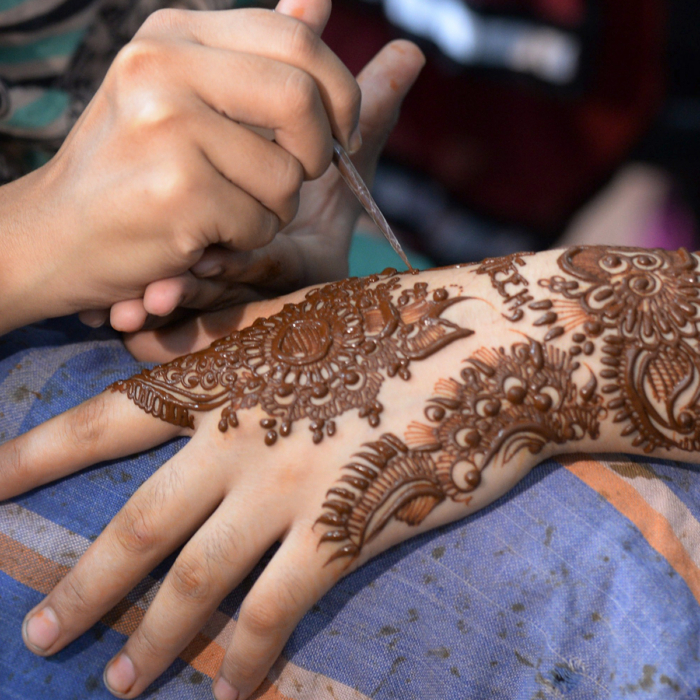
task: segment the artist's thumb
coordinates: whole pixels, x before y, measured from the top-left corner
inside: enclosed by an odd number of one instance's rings
[[[402,103],[425,64],[425,57],[419,48],[410,41],[396,40],[387,45],[366,65],[357,78],[362,92],[362,105],[360,117],[360,128],[364,146],[353,156],[353,160],[363,178],[369,183],[374,177],[377,161],[392,130],[398,120]]]
[[[331,10],[331,0],[279,0],[274,12],[289,16],[299,20],[311,28],[316,34],[320,36],[325,28],[330,16]]]

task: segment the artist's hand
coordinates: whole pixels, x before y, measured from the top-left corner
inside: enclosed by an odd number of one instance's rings
[[[112,327],[127,332],[139,331],[150,313],[150,327],[166,325],[184,309],[209,309],[222,307],[289,292],[310,285],[343,278],[347,275],[348,252],[352,233],[361,209],[356,199],[341,179],[336,168],[331,167],[318,179],[307,182],[301,188],[298,213],[267,245],[256,245],[244,250],[219,245],[210,247],[188,273],[149,284],[142,298],[116,303],[109,313]],[[424,56],[412,42],[401,40],[390,43],[366,66],[357,79],[362,95],[359,129],[364,144],[353,160],[366,181],[372,182],[377,161],[388,136],[398,117],[401,104],[424,64]],[[321,34],[327,16],[314,18],[308,9],[314,3],[306,3],[307,16],[303,19],[313,31]],[[108,317],[106,311],[85,313],[83,317],[88,323],[100,322]],[[297,0],[281,0],[276,12],[293,12],[298,5]]]
[[[142,297],[149,283],[179,276],[200,262],[207,247],[219,246],[241,252],[263,247],[297,216],[301,183],[321,176],[330,166],[333,134],[351,151],[359,146],[360,89],[354,77],[318,37],[330,10],[330,0],[310,0],[302,4],[284,0],[285,5],[296,4],[304,14],[302,21],[279,12],[249,9],[220,12],[159,11],[151,16],[115,60],[101,86],[58,153],[47,165],[1,190],[3,221],[0,273],[0,332],[37,319],[90,309],[106,309],[118,301]],[[274,133],[274,143],[241,124],[263,128]],[[212,287],[207,280],[199,285],[202,289]]]

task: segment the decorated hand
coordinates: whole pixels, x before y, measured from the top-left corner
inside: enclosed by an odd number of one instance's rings
[[[244,601],[214,689],[217,700],[248,698],[264,677],[300,618],[338,579],[384,549],[415,534],[475,512],[508,490],[544,457],[564,451],[646,452],[661,448],[671,458],[696,459],[700,444],[699,274],[697,258],[686,253],[631,249],[577,248],[564,251],[487,260],[480,265],[400,275],[390,273],[327,285],[261,306],[264,316],[199,352],[141,373],[0,448],[4,498],[99,462],[143,450],[179,435],[192,435],[190,443],[145,482],[64,580],[27,617],[22,634],[34,652],[52,655],[89,628],[174,549],[185,544],[136,632],[106,669],[105,680],[115,695],[137,697],[174,659],[274,541],[283,542]]]

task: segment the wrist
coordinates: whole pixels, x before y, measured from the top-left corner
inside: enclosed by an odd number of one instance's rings
[[[48,207],[42,168],[0,188],[0,244],[2,251],[0,258],[0,334],[42,319],[67,313],[63,308],[56,292],[52,272],[55,262],[55,255],[51,252],[49,220],[56,218],[56,210],[43,221],[40,213]]]

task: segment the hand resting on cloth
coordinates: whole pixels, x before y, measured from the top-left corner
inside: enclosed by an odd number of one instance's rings
[[[0,496],[7,498],[99,462],[146,449],[179,435],[191,435],[189,443],[145,482],[62,582],[26,618],[23,634],[34,652],[52,655],[88,629],[173,550],[184,545],[138,629],[107,668],[105,679],[114,693],[134,698],[162,673],[273,543],[283,543],[244,600],[232,640],[214,685],[218,700],[251,696],[303,615],[339,578],[399,541],[477,511],[503,494],[546,457],[572,451],[659,453],[674,459],[696,460],[700,445],[699,261],[688,252],[580,246],[565,251],[518,255],[413,275],[391,273],[339,282],[248,307],[237,315],[239,325],[209,347],[205,324],[192,329],[196,352],[119,382],[108,391],[0,447],[0,461],[4,474]]]

